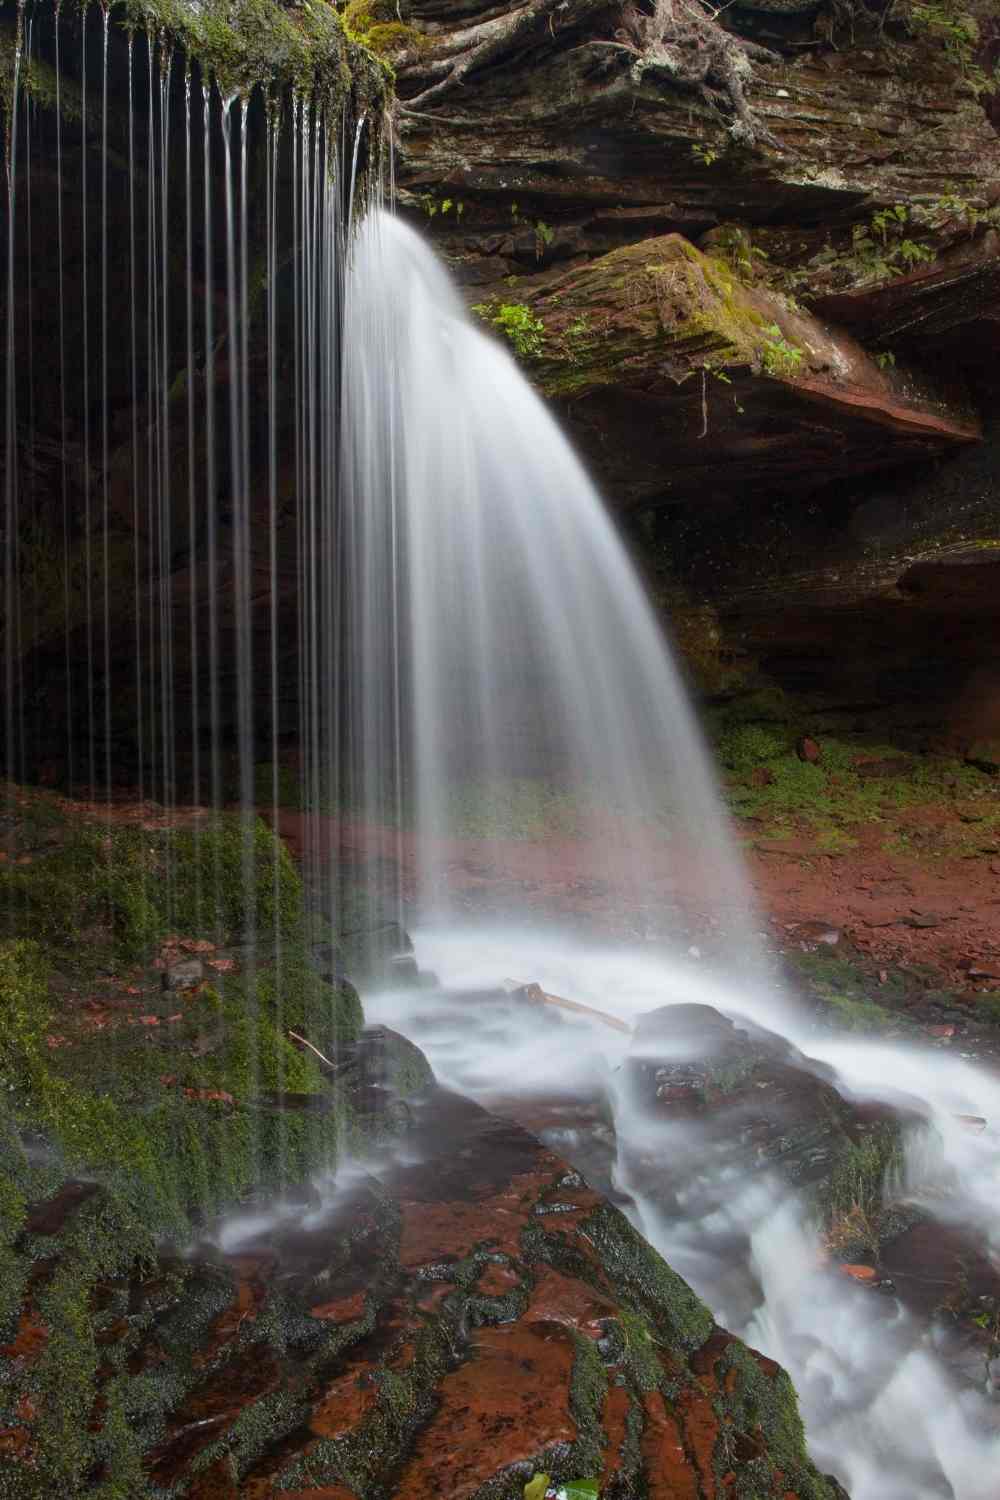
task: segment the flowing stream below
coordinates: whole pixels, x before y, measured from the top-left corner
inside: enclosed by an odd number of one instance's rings
[[[959,1234],[968,1296],[993,1275],[1000,1082],[957,1056],[820,1035],[773,973],[686,696],[631,566],[584,471],[511,358],[469,321],[445,275],[417,235],[380,214],[364,225],[348,279],[346,443],[361,566],[360,646],[366,681],[383,684],[365,721],[365,758],[394,772],[398,805],[409,807],[413,842],[397,850],[413,874],[417,962],[430,982],[368,995],[367,1018],[399,1029],[423,1048],[442,1083],[533,1129],[621,1204],[724,1324],[785,1365],[796,1382],[813,1456],[860,1500],[986,1500],[995,1494],[1000,1432],[988,1343],[967,1340],[933,1312],[948,1291],[947,1278],[913,1251],[921,1236]],[[563,842],[535,837],[535,881],[510,879],[488,927],[472,924],[451,880],[459,853],[449,837],[468,828],[470,803],[495,831],[516,820],[509,788],[546,787],[564,820],[579,892],[598,882],[618,920],[618,939],[570,936],[541,910]],[[625,1031],[538,1003],[529,985],[626,1022]],[[670,902],[671,893],[711,934],[704,956]],[[832,1226],[852,1256],[846,1274],[826,1248]],[[516,866],[512,843],[491,854]]]
[[[1000,1079],[961,1058],[915,1047],[820,1037],[805,1016],[770,994],[706,975],[693,960],[621,946],[595,946],[577,938],[504,926],[490,929],[429,928],[416,934],[416,954],[440,980],[440,987],[385,990],[366,997],[368,1019],[399,1029],[422,1046],[442,1083],[520,1121],[614,1195],[633,1221],[710,1306],[718,1321],[785,1366],[796,1384],[811,1450],[820,1467],[837,1474],[856,1500],[986,1500],[995,1495],[1000,1428],[993,1369],[980,1346],[968,1342],[930,1311],[948,1289],[935,1267],[900,1265],[899,1286],[887,1275],[879,1287],[857,1282],[829,1261],[806,1194],[790,1188],[777,1159],[750,1166],[737,1119],[681,1116],[643,1111],[627,1063],[641,1044],[599,1022],[526,1006],[502,991],[509,973],[633,1023],[656,1007],[711,1005],[751,1031],[781,1025],[780,1037],[804,1054],[803,1067],[829,1065],[837,1091],[847,1100],[877,1100],[905,1114],[904,1158],[885,1190],[888,1203],[945,1235],[960,1225],[990,1262],[996,1247],[997,1139]],[[689,1063],[694,1055],[681,1039],[654,1046],[658,1062]]]

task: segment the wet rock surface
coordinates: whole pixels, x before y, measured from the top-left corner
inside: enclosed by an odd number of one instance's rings
[[[841,1492],[805,1460],[791,1386],[781,1369],[714,1326],[710,1314],[613,1207],[526,1131],[434,1086],[415,1102],[405,1158],[353,1175],[307,1214],[280,1214],[230,1230],[224,1251],[204,1244],[182,1263],[164,1259],[140,1278],[101,1288],[107,1311],[99,1337],[116,1397],[131,1381],[153,1381],[158,1400],[134,1417],[148,1445],[134,1493],[210,1496],[465,1497],[516,1497],[539,1468],[559,1477],[597,1476],[608,1495],[719,1496],[752,1482],[754,1494],[827,1500]],[[33,1350],[55,1332],[35,1323],[28,1293],[18,1343],[2,1351],[20,1416],[3,1434],[0,1461],[8,1482],[25,1482],[30,1495],[34,1437],[31,1399]],[[42,1234],[57,1208],[37,1211],[25,1233]],[[112,1420],[112,1409],[99,1403],[91,1419],[96,1433]]]

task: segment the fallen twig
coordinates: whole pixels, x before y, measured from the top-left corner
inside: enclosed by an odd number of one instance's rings
[[[337,1071],[337,1065],[332,1062],[321,1053],[313,1044],[296,1032],[289,1028],[288,1035],[293,1041],[307,1048],[324,1064],[333,1071]]]
[[[587,1005],[546,992],[536,983],[522,983],[507,979],[503,984],[508,993],[519,994],[531,1004],[544,1004],[583,1015],[598,1021],[624,1034],[631,1035],[634,1028],[619,1018]]]

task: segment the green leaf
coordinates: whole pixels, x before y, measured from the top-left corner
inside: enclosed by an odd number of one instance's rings
[[[551,1479],[548,1474],[536,1472],[533,1478],[524,1486],[524,1500],[544,1500],[545,1495],[551,1483]]]
[[[599,1484],[597,1480],[586,1479],[570,1481],[557,1489],[557,1500],[595,1500],[599,1495]]]

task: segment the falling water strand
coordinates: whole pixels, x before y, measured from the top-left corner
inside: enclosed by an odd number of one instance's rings
[[[101,9],[102,18],[101,185],[101,453],[103,532],[103,634],[104,652],[103,675],[104,709],[104,780],[109,818],[112,793],[112,725],[110,560],[109,535],[109,489],[110,471],[108,373],[109,344],[108,263],[108,58],[110,13],[107,0],[102,0]]]
[[[160,156],[159,221],[162,307],[161,311],[160,370],[160,486],[161,725],[162,732],[163,802],[169,813],[176,805],[176,764],[173,602],[172,564],[174,530],[170,410],[171,368],[170,326],[170,251],[171,235],[169,189],[170,135],[170,100],[173,58],[173,48],[165,38],[161,45],[159,91]],[[167,910],[172,911],[172,861],[167,862]]]
[[[214,283],[211,185],[213,181],[211,139],[212,113],[212,86],[209,79],[202,84],[203,112],[203,188],[204,238],[204,382],[205,394],[205,522],[208,594],[208,658],[210,771],[209,776],[209,801],[217,810],[221,802],[220,735],[217,555],[217,509],[215,332],[211,289]],[[217,870],[212,873],[217,885],[219,877]]]
[[[143,608],[141,576],[143,556],[140,505],[138,322],[135,179],[134,36],[130,29],[127,40],[128,125],[129,276],[130,338],[132,545],[136,713],[135,724],[137,740],[138,800],[142,802],[146,792],[144,687],[143,660]]]
[[[24,558],[19,537],[20,564],[17,569],[19,578],[16,650],[19,664],[16,689],[18,713],[17,752],[18,778],[23,779],[26,766],[26,750],[24,660],[26,638],[35,644],[38,638],[40,539],[36,486],[38,470],[35,436],[35,310],[33,306],[34,259],[31,168],[33,99],[31,88],[22,90],[24,122],[23,129],[23,167],[24,185],[25,271],[22,293],[24,299],[27,347],[26,370],[27,419],[25,480],[19,500],[20,528],[24,527],[24,487],[28,502],[27,531],[30,542],[28,558]],[[34,12],[27,17],[24,65],[26,74],[30,75],[34,29]],[[25,561],[30,567],[30,619],[25,620],[25,581],[23,577]]]
[[[265,311],[267,370],[267,481],[268,507],[269,689],[270,712],[271,814],[275,833],[279,825],[279,770],[278,759],[279,725],[278,667],[279,653],[277,531],[277,311],[276,307],[278,150],[280,135],[280,103],[267,99],[265,179]],[[271,874],[273,915],[271,936],[274,952],[274,999],[277,1029],[284,1035],[282,949],[280,919],[280,844],[276,837],[273,845]],[[279,1160],[285,1162],[288,1137],[287,1123],[282,1112],[278,1119]],[[285,1058],[279,1055],[276,1085],[281,1093],[285,1088]]]
[[[222,99],[225,192],[226,250],[227,355],[229,371],[229,493],[234,581],[232,615],[236,669],[236,724],[240,809],[242,828],[243,899],[246,916],[244,939],[251,962],[245,988],[251,1004],[251,1018],[255,1015],[256,993],[253,971],[253,829],[250,817],[253,778],[248,713],[250,661],[248,582],[247,488],[244,473],[246,458],[245,395],[245,332],[241,322],[246,313],[245,279],[245,245],[237,236],[245,233],[245,104],[240,100],[239,121],[239,159],[234,159],[232,136],[235,96]],[[234,180],[239,189],[239,217],[237,211]]]
[[[82,331],[82,463],[81,482],[84,501],[84,568],[87,681],[87,778],[88,796],[92,801],[96,794],[93,569],[92,507],[91,486],[90,381],[89,231],[87,122],[88,118],[88,58],[87,35],[88,7],[84,5],[81,12],[81,273],[82,288],[81,307]]]
[[[59,373],[60,491],[62,522],[62,552],[63,628],[66,705],[65,714],[66,738],[66,783],[69,796],[73,795],[75,775],[73,724],[74,706],[70,628],[70,541],[69,486],[67,433],[65,260],[63,181],[61,26],[61,6],[57,2],[54,13],[55,129],[56,139],[56,204],[58,279],[57,300],[58,311]]]
[[[185,367],[187,459],[187,536],[189,608],[188,613],[189,647],[189,681],[192,802],[196,805],[201,799],[200,726],[200,661],[198,641],[197,485],[198,456],[196,439],[193,215],[192,188],[192,151],[191,64],[186,57],[184,62],[185,220],[185,316],[186,338]],[[201,824],[196,820],[194,826],[194,881],[196,910],[203,909],[201,842]]]
[[[5,769],[8,782],[14,782],[18,771],[14,712],[15,694],[15,643],[10,624],[18,612],[17,587],[17,439],[15,301],[15,231],[17,144],[17,123],[23,39],[24,0],[19,0],[16,25],[11,91],[6,124],[5,159],[7,194],[7,302],[5,380],[5,534],[4,567],[6,613],[5,646]]]
[[[150,796],[155,799],[160,791],[158,780],[159,751],[157,657],[159,614],[157,558],[159,479],[158,404],[157,394],[159,329],[158,324],[158,280],[156,214],[157,161],[155,119],[155,41],[151,30],[146,31],[146,146],[146,200],[145,207],[146,275],[145,279],[147,392],[145,420],[146,435],[145,452],[146,478],[143,487],[146,504],[144,532],[146,539],[146,576],[150,593],[147,642],[144,656],[147,666],[146,702],[149,719],[148,751]]]

